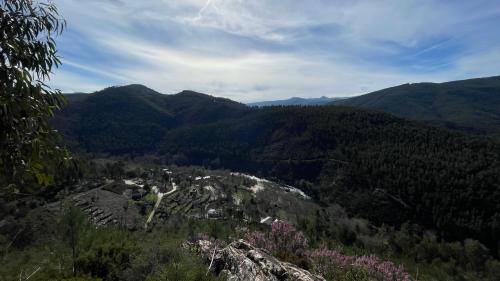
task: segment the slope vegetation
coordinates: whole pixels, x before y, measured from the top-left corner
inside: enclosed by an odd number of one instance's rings
[[[431,121],[449,128],[457,128],[482,133],[500,133],[500,76],[473,79],[443,83],[426,83],[406,84],[343,100],[332,102],[336,104],[378,110],[409,119]]]
[[[87,151],[116,153],[141,153],[152,150],[162,139],[168,130],[183,125],[196,124],[216,121],[223,118],[235,117],[247,110],[246,106],[226,99],[216,98],[190,91],[185,91],[175,95],[163,95],[141,85],[131,85],[120,87],[113,87],[91,94],[66,94],[69,104],[54,120],[54,124],[63,134],[72,146]]]

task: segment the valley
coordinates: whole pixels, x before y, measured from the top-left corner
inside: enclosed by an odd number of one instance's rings
[[[64,136],[67,144],[75,151],[91,155],[105,155],[135,158],[148,153],[162,163],[181,166],[196,165],[214,169],[230,169],[285,183],[297,187],[315,200],[324,204],[338,204],[345,207],[350,215],[364,217],[378,225],[400,226],[407,221],[417,222],[427,228],[437,230],[442,238],[448,240],[460,240],[470,237],[479,239],[493,249],[497,249],[497,202],[500,198],[498,186],[500,179],[500,144],[493,138],[452,131],[374,111],[335,106],[303,107],[298,106],[251,108],[233,101],[188,91],[173,95],[163,95],[139,85],[110,88],[84,96],[69,96],[69,103],[65,110],[54,119],[54,125]],[[469,207],[480,210],[477,215],[466,211]]]
[[[492,27],[500,25],[500,9],[490,1],[251,1],[193,0],[151,1],[1,0],[0,5],[0,281],[500,281],[500,77],[498,73],[500,34]]]

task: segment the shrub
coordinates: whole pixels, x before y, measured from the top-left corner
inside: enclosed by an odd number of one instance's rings
[[[374,275],[385,281],[410,281],[411,279],[410,275],[404,270],[403,266],[397,266],[389,261],[383,261],[374,255],[354,257],[356,256],[348,256],[333,250],[325,249],[318,249],[307,252],[306,255],[312,259],[315,271],[326,276],[330,274],[329,272],[334,268],[339,268],[348,272],[352,271],[352,267],[359,269],[363,272],[369,273]],[[352,279],[355,280],[363,280],[362,278],[360,279]]]
[[[488,249],[482,244],[478,240],[466,239],[464,242],[464,248],[465,256],[468,262],[467,267],[472,270],[476,271],[480,271],[484,269],[485,262],[489,257],[488,253]]]
[[[308,241],[302,232],[297,230],[292,224],[284,221],[276,221],[272,223],[270,232],[264,233],[259,231],[255,231],[247,234],[245,237],[248,242],[256,247],[266,249],[271,253],[283,257],[283,256],[294,255],[298,256],[304,253],[308,246]]]
[[[490,280],[497,280],[494,278],[498,278],[500,275],[500,262],[497,260],[490,260],[488,261],[487,261],[485,266],[487,275]]]

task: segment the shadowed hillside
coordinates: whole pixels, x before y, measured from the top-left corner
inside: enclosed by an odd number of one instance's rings
[[[141,85],[131,85],[120,87],[112,87],[90,94],[70,94],[66,95],[70,105],[62,111],[54,121],[54,125],[67,137],[69,143],[84,150],[100,152],[121,153],[141,152],[151,151],[162,139],[168,130],[183,125],[206,123],[238,116],[248,110],[245,105],[225,99],[210,96],[190,91],[184,91],[175,95],[163,95]]]
[[[332,102],[337,105],[344,105],[378,110],[394,114],[401,117],[417,120],[431,121],[437,124],[450,128],[454,128],[481,133],[500,133],[500,76],[473,79],[443,83],[424,83],[406,84],[343,100]]]

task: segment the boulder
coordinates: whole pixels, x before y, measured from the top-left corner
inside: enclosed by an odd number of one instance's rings
[[[210,265],[210,270],[227,281],[322,281],[326,280],[319,276],[313,274],[292,264],[278,260],[263,249],[255,248],[247,242],[243,240],[236,241],[223,248],[217,248],[213,242],[205,240],[200,240],[189,245],[189,247],[196,250]]]

